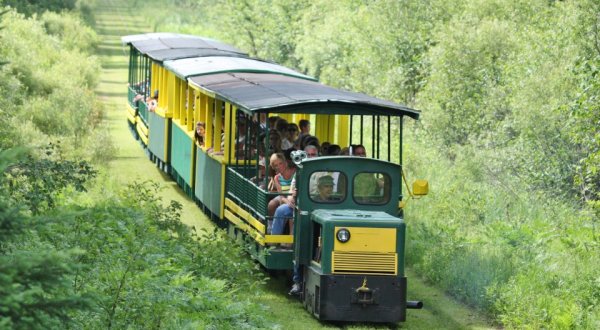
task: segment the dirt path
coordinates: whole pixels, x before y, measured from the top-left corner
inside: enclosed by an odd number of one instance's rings
[[[202,214],[193,202],[185,196],[175,183],[159,170],[148,160],[143,150],[128,130],[125,117],[127,69],[128,60],[126,49],[121,46],[120,37],[124,35],[151,32],[151,27],[140,16],[136,17],[132,2],[125,0],[99,0],[95,13],[97,23],[96,29],[103,39],[98,54],[102,62],[101,82],[97,91],[107,110],[106,122],[110,127],[112,139],[118,148],[117,158],[110,162],[107,184],[124,185],[131,182],[148,181],[158,182],[163,188],[161,193],[164,200],[175,200],[183,204],[182,219],[184,223],[201,228],[212,228],[213,224]],[[409,310],[407,322],[398,326],[407,329],[461,329],[470,328],[479,329],[490,327],[477,313],[446,297],[442,292],[427,286],[416,278],[415,274],[409,273],[409,300],[423,300],[426,307],[422,310]],[[274,322],[280,324],[282,329],[381,329],[391,328],[389,325],[375,326],[370,324],[366,325],[322,324],[310,316],[296,299],[286,296],[288,278],[284,275],[271,279],[260,295],[260,303],[264,304],[271,312],[269,318]]]

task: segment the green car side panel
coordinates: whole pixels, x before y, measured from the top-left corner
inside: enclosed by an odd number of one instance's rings
[[[168,137],[167,125],[170,121],[170,119],[162,117],[153,112],[149,112],[149,139],[148,148],[155,156],[161,160],[166,163],[169,161],[167,156],[165,157],[166,153],[165,151],[166,141]]]
[[[196,182],[194,194],[205,207],[220,218],[222,218],[221,209],[221,192],[224,187],[222,187],[222,164],[218,161],[210,157],[203,151],[197,149],[196,174]]]
[[[192,186],[191,170],[193,162],[192,155],[193,141],[180,127],[173,123],[171,123],[172,132],[171,147],[171,163],[172,167],[188,186]]]
[[[195,181],[196,183],[194,191],[195,196],[203,205],[207,199],[205,191],[207,187],[203,178],[206,174],[206,167],[205,165],[207,161],[207,156],[200,148],[196,146],[196,168],[195,173],[196,177]]]

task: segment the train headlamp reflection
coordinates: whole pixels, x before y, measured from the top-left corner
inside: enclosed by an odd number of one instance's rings
[[[349,241],[350,237],[350,233],[348,229],[342,228],[337,231],[336,236],[337,240],[342,243]]]

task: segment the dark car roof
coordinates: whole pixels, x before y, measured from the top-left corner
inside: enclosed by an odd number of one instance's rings
[[[132,35],[121,37],[122,43],[131,45],[142,54],[146,54],[153,59],[161,62],[180,58],[204,56],[224,56],[247,57],[248,54],[235,47],[213,39],[183,34],[167,33],[146,33],[148,34]]]
[[[417,120],[421,112],[393,102],[380,99],[363,94],[330,87],[315,81],[280,74],[266,73],[231,72],[222,73],[199,76],[193,76],[188,79],[189,83],[207,91],[225,100],[234,104],[239,108],[248,112],[308,113],[323,114],[338,114],[408,116]]]

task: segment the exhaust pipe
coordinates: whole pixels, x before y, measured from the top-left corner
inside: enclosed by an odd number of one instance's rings
[[[423,307],[423,303],[420,301],[407,301],[406,304],[406,308],[409,309],[422,309]]]

